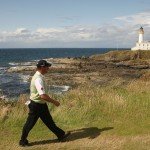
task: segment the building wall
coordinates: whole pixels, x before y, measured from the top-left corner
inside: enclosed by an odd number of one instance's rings
[[[150,42],[143,42],[141,43],[137,42],[135,47],[134,47],[130,50],[150,50]]]

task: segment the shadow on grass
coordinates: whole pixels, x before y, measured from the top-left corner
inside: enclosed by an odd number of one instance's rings
[[[88,128],[85,128],[74,130],[71,131],[71,134],[67,140],[68,141],[73,141],[77,139],[88,138],[89,139],[93,139],[97,137],[101,134],[101,132],[113,129],[113,127],[107,127],[100,129],[96,127],[92,127]]]
[[[71,132],[70,130],[71,134],[67,139],[66,141],[73,141],[79,139],[87,138],[89,139],[93,139],[97,137],[104,131],[110,130],[114,128],[112,127],[107,127],[100,129],[96,127],[92,127],[88,128],[83,128],[75,130],[71,130]],[[52,139],[54,140],[47,140],[37,141],[30,143],[30,146],[39,145],[41,145],[53,143],[58,143],[58,140],[56,139]]]

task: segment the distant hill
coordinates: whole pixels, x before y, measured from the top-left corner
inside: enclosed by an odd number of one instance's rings
[[[150,58],[150,51],[143,51],[145,50],[141,51],[142,50],[136,51],[125,50],[123,51],[111,51],[107,53],[103,54],[95,55],[91,56],[92,59],[99,60],[109,61],[118,62],[123,61],[136,60],[140,60],[138,59],[145,60],[149,60]]]

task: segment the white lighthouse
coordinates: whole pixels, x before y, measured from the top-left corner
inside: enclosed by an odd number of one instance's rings
[[[145,42],[144,41],[144,31],[142,27],[139,29],[139,43]]]
[[[150,41],[144,41],[144,29],[141,27],[138,31],[139,35],[139,39],[138,42],[137,42],[135,47],[131,48],[131,50],[150,50]]]

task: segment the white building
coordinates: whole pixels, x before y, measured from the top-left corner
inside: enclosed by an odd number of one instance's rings
[[[133,50],[150,50],[150,41],[144,41],[144,31],[142,27],[139,29],[139,39],[137,43],[136,41],[136,46],[130,49]]]

